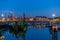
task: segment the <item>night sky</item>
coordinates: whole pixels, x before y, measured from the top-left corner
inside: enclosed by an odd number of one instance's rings
[[[13,13],[14,15],[19,17],[22,16],[23,12],[25,12],[26,16],[42,16],[53,17],[51,16],[53,13],[57,15],[55,16],[60,16],[60,0],[0,0],[0,14],[2,14],[2,12],[5,16],[6,17],[9,13]]]

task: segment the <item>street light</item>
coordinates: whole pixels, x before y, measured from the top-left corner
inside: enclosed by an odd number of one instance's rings
[[[54,17],[56,16],[53,12],[52,17],[53,19],[52,20],[52,24],[50,20],[50,27],[52,25]]]
[[[52,17],[55,17],[57,15],[53,14],[52,13]]]
[[[4,17],[4,14],[1,14],[2,17]]]
[[[54,17],[56,17],[56,14],[53,13],[52,15],[53,19],[52,23],[53,21],[54,23]]]
[[[1,17],[1,22],[4,22],[5,21],[4,14],[1,14],[2,19]]]

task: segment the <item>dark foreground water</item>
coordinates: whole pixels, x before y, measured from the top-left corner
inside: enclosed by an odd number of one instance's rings
[[[28,27],[28,29],[25,35],[25,40],[52,40],[51,37],[50,32],[49,34],[49,29],[47,28],[36,28]],[[15,34],[14,36],[8,32],[10,31],[8,29],[6,32],[5,31],[3,35],[5,36],[5,40],[22,40],[22,38],[21,37],[17,38],[16,38]],[[58,32],[58,40],[60,40],[60,32]]]

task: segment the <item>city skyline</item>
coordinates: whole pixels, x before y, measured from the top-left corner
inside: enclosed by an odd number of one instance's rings
[[[24,15],[25,13],[25,17],[34,17],[32,18],[36,17],[40,17],[44,18],[42,17],[48,18],[54,18],[58,17],[56,18],[60,17],[60,16],[55,16],[57,15],[53,13],[51,16],[53,17],[48,17],[43,15],[43,17],[42,15],[38,15],[32,16],[26,15],[25,11],[24,13],[23,11],[22,15],[16,16],[14,14],[14,12],[10,11],[6,11],[8,12],[5,11],[0,14],[0,19],[2,17],[7,18],[11,13],[14,17],[23,17],[23,13]],[[8,15],[6,13],[8,13],[10,13]],[[4,12],[7,12],[5,13],[4,15]]]

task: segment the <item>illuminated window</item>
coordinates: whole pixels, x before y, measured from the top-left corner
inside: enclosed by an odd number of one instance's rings
[[[33,18],[29,18],[30,21],[33,21]]]

